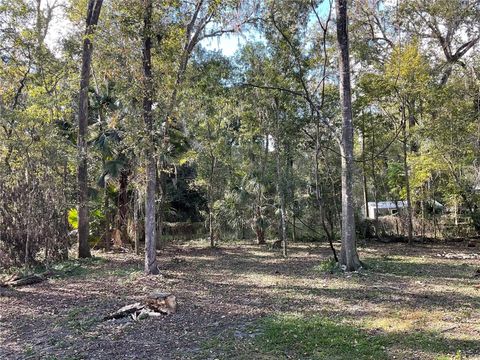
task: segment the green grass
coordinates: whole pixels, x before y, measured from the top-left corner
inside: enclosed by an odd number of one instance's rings
[[[71,277],[84,277],[91,276],[104,278],[109,276],[121,279],[134,277],[142,271],[141,265],[135,264],[129,264],[121,267],[111,268],[101,266],[108,262],[108,260],[100,257],[93,257],[89,259],[78,259],[70,260],[54,265],[53,269],[55,272],[55,278],[59,278],[59,279]]]
[[[96,268],[102,264],[107,263],[105,259],[98,257],[93,257],[86,259],[75,259],[69,260],[53,265],[52,269],[55,271],[55,278],[79,277],[87,276],[95,272]]]
[[[295,357],[317,359],[356,359],[360,360],[367,359],[387,359],[384,340],[374,336],[370,336],[366,333],[346,324],[338,324],[330,320],[316,316],[307,318],[297,315],[271,317],[262,321],[261,327],[264,333],[256,339],[257,344],[262,346],[262,350],[274,354],[290,354]]]
[[[32,274],[47,274],[48,277],[54,279],[62,279],[72,277],[85,277],[96,273],[107,260],[100,257],[93,257],[86,259],[71,259],[56,263],[50,266],[46,266],[45,264],[41,264],[34,267],[27,268],[23,267],[13,267],[8,270],[8,272],[0,273],[0,277],[7,277],[12,274],[18,274],[21,276],[26,276]]]
[[[412,258],[405,258],[396,256],[398,257],[386,257],[382,259],[374,258],[368,258],[365,260],[369,270],[373,272],[398,276],[420,278],[453,278],[464,279],[469,277],[475,270],[473,266],[466,264],[455,262],[447,262],[435,261],[431,259],[424,262],[416,260],[414,262]]]
[[[85,313],[89,310],[85,307],[78,307],[69,311],[67,315],[66,324],[69,329],[79,334],[84,334],[100,321],[100,320],[94,317],[85,317]]]
[[[330,273],[332,274],[336,272],[340,272],[340,269],[332,256],[322,261],[316,266],[314,267],[314,271],[318,272],[319,273]]]
[[[418,351],[429,354],[432,359],[440,360],[453,359],[463,359],[462,354],[465,350],[476,348],[480,345],[476,342],[448,339],[435,332],[416,331],[388,332],[373,330],[369,330],[365,327],[356,325],[349,322],[337,321],[318,316],[288,315],[280,315],[263,319],[257,322],[249,332],[257,335],[251,338],[247,336],[240,339],[232,334],[211,339],[204,344],[204,350],[208,353],[214,350],[216,354],[222,354],[224,358],[241,359],[300,359],[323,360],[370,360],[392,359],[394,353],[398,359],[404,356],[412,356]]]

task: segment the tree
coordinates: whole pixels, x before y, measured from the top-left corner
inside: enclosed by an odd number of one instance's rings
[[[353,153],[353,120],[351,98],[350,63],[348,33],[347,0],[336,0],[337,30],[338,57],[339,77],[340,81],[339,83],[342,117],[342,136],[340,145],[342,161],[342,243],[340,258],[340,264],[344,267],[346,271],[353,271],[358,270],[361,266],[356,247],[355,219],[354,215],[353,194],[353,168],[354,164]]]
[[[86,26],[83,43],[80,90],[79,97],[78,130],[77,144],[78,152],[78,168],[77,172],[78,186],[78,257],[83,258],[91,256],[88,240],[89,235],[88,204],[88,170],[87,147],[88,111],[88,94],[90,78],[90,70],[93,48],[92,37],[99,18],[103,0],[89,0],[86,21]]]
[[[154,131],[153,116],[152,117],[153,89],[152,60],[151,52],[152,44],[152,0],[144,0],[144,16],[143,39],[143,84],[144,88],[143,103],[143,116],[146,128],[147,135],[146,164],[146,186],[145,209],[145,268],[144,270],[147,275],[155,275],[159,273],[156,258],[156,204],[155,206],[157,172],[156,167]]]
[[[436,0],[432,1],[422,0],[409,0],[401,3],[399,11],[401,16],[405,19],[405,28],[416,36],[425,38],[428,41],[433,41],[435,45],[440,47],[443,58],[437,59],[436,70],[440,77],[439,81],[440,85],[445,85],[453,72],[455,65],[459,65],[464,68],[466,67],[464,60],[468,53],[480,40],[480,30],[478,26],[480,19],[480,9],[477,1],[451,0]]]

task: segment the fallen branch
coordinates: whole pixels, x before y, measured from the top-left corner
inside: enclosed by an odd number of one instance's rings
[[[30,285],[42,282],[46,280],[46,276],[41,274],[40,275],[36,274],[31,274],[23,276],[21,275],[16,274],[6,279],[4,282],[0,283],[0,286],[5,287],[16,287],[21,286]]]

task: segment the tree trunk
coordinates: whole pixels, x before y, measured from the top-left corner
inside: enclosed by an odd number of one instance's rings
[[[157,168],[157,183],[158,181],[157,187],[159,195],[159,199],[157,209],[158,209],[157,218],[156,248],[160,249],[166,246],[166,239],[163,235],[164,212],[166,197],[165,198],[166,181],[166,177],[163,170],[164,166],[165,166],[163,160],[159,163],[160,169]]]
[[[119,183],[118,206],[117,227],[120,231],[121,237],[121,246],[125,247],[130,244],[129,240],[127,228],[129,202],[128,193],[128,186],[130,171],[127,163],[120,173]]]
[[[156,187],[156,170],[155,147],[152,110],[153,96],[153,82],[151,60],[151,49],[152,45],[151,36],[152,6],[151,0],[144,0],[144,18],[143,41],[143,82],[144,88],[143,115],[148,137],[146,153],[146,187],[145,210],[145,274],[150,275],[155,275],[159,273],[156,257],[156,211],[155,207]]]
[[[413,228],[411,200],[411,194],[409,173],[408,164],[408,159],[407,144],[408,140],[407,127],[407,123],[405,113],[405,108],[402,104],[402,118],[403,142],[403,156],[404,174],[406,190],[407,212],[407,226],[408,240],[409,244],[413,243]]]
[[[216,244],[215,239],[213,219],[213,180],[215,172],[216,164],[216,157],[212,154],[211,153],[210,175],[209,175],[208,198],[208,205],[209,211],[208,216],[209,228],[209,232],[210,246],[213,248]]]
[[[361,267],[361,263],[359,259],[356,246],[355,225],[353,199],[353,122],[351,99],[350,66],[349,63],[349,50],[347,8],[347,0],[336,0],[337,30],[337,37],[339,53],[338,59],[340,79],[340,96],[342,107],[342,121],[341,156],[341,162],[342,170],[341,174],[342,190],[342,246],[341,250],[340,263],[345,269],[345,271],[355,271]]]
[[[209,233],[210,245],[213,249],[215,246],[215,239],[213,225],[213,217],[211,207],[211,203],[209,206],[208,223],[209,221]]]
[[[89,228],[88,205],[88,189],[87,144],[88,114],[88,92],[90,77],[90,70],[93,47],[91,40],[91,36],[94,31],[94,27],[97,25],[103,0],[90,0],[88,4],[88,9],[86,21],[86,28],[83,43],[82,62],[79,101],[78,130],[77,145],[79,165],[77,171],[78,189],[78,258],[86,258],[91,256],[88,240]]]
[[[375,237],[380,238],[379,234],[378,213],[378,205],[377,184],[375,164],[375,158],[374,154],[375,150],[375,132],[376,131],[372,130],[372,141],[371,164],[371,172],[373,187],[373,193],[375,205],[374,212],[373,216],[374,216]],[[385,231],[384,231],[382,227],[382,235],[383,237]]]
[[[280,147],[280,134],[281,130],[280,127],[279,104],[278,98],[275,97],[274,100],[275,112],[276,128],[275,147],[276,161],[277,183],[277,194],[279,198],[280,206],[279,240],[281,241],[282,249],[282,253],[285,258],[288,254],[287,251],[287,232],[286,205],[284,179],[284,171],[282,171]]]
[[[257,203],[255,207],[255,230],[257,238],[257,242],[260,246],[266,244],[265,235],[265,221],[262,213],[263,201],[263,188],[265,181],[265,172],[266,164],[268,160],[269,136],[267,133],[265,136],[265,142],[264,157],[262,158],[261,171],[261,179],[260,183],[258,187],[257,199]]]
[[[134,240],[134,250],[136,255],[140,255],[140,246],[139,225],[139,206],[138,191],[135,190],[134,194],[133,215]]]
[[[277,136],[276,149],[276,156],[277,178],[277,192],[279,197],[280,205],[280,238],[282,246],[282,253],[284,257],[287,257],[287,240],[286,217],[285,194],[283,182],[283,178],[281,172],[281,166],[280,151],[279,144]]]
[[[317,205],[321,224],[326,236],[329,243],[330,248],[334,257],[335,262],[338,263],[338,258],[336,250],[333,244],[333,229],[330,232],[326,223],[326,218],[320,189],[319,166],[320,137],[320,124],[317,118],[316,129],[316,140],[315,155],[314,159],[315,161],[314,167],[315,179],[315,192]],[[333,228],[333,221],[332,219],[331,226]]]
[[[67,202],[67,195],[66,193],[68,177],[68,163],[65,159],[63,166],[63,201],[65,205]],[[68,260],[69,242],[68,236],[64,236],[64,237],[61,244],[60,255],[60,259],[64,261]],[[67,232],[69,228],[68,217],[68,211],[65,211],[65,213],[63,217],[64,227]]]
[[[261,211],[261,205],[256,204],[255,209],[256,207],[255,224],[255,230],[257,239],[257,243],[260,245],[264,245],[266,243],[265,238],[264,226],[263,221],[263,217]]]
[[[281,220],[282,244],[282,253],[283,257],[287,257],[288,255],[287,251],[288,243],[287,233],[286,222],[287,224],[286,217],[286,213],[285,196],[283,192],[280,195],[280,200]]]
[[[296,217],[295,213],[293,213],[292,218],[293,218],[292,221],[292,242],[296,243]]]
[[[111,245],[110,221],[109,202],[109,200],[107,192],[107,184],[105,180],[104,189],[104,198],[105,218],[104,239],[104,243],[105,251],[110,251]]]
[[[365,122],[363,119],[363,126],[361,135],[362,147],[362,182],[363,188],[364,206],[365,218],[368,219],[370,214],[369,213],[368,201],[367,176],[367,164],[365,150]]]
[[[30,216],[27,216],[26,223],[26,227],[25,252],[24,265],[27,270],[30,266],[31,249],[30,248],[31,240],[31,236],[30,232],[31,228],[30,223]],[[31,195],[32,191],[30,187],[29,164],[27,160],[27,167],[25,172],[26,184],[27,194],[28,206],[27,210],[30,215],[31,213],[32,203],[31,199]]]

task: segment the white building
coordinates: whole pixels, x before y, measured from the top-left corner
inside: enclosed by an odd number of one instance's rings
[[[368,208],[368,219],[375,219],[375,213],[378,216],[394,215],[403,209],[407,207],[407,201],[379,201],[378,203],[372,202],[368,202],[367,206]],[[442,204],[437,201],[434,201],[434,206],[438,209],[445,208]],[[365,214],[364,215],[366,218]]]
[[[376,215],[379,216],[392,215],[396,214],[399,210],[407,207],[407,201],[379,201],[378,203],[374,202],[368,202],[368,219],[375,219]],[[378,204],[378,209],[377,207]]]

